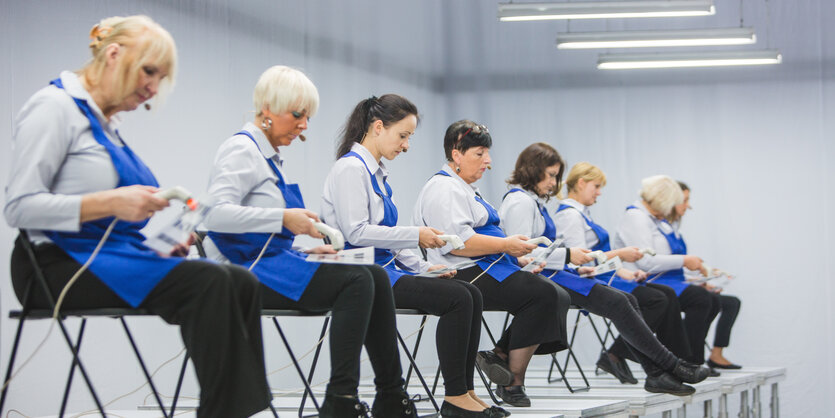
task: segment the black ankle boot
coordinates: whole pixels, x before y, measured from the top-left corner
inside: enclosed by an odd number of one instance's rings
[[[368,411],[368,406],[355,397],[350,397],[331,395],[327,394],[319,412],[319,418],[369,418]]]
[[[710,373],[709,368],[702,365],[698,365],[679,359],[671,372],[671,374],[686,383],[697,383],[702,381],[708,377]]]
[[[397,390],[384,392],[378,392],[375,398],[372,408],[372,415],[376,418],[416,418],[418,417],[415,405],[403,388]]]

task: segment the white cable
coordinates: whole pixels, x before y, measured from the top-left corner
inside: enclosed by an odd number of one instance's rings
[[[399,256],[399,255],[402,250],[398,250],[395,254],[394,252],[392,259],[390,260],[385,264],[380,267],[386,268],[384,267],[386,267],[396,260],[397,256]]]
[[[273,238],[275,234],[276,233],[271,233],[267,241],[266,241],[259,254],[256,258],[254,262],[252,263],[248,269],[250,272],[255,267],[262,257],[267,249],[269,244]]]
[[[502,259],[505,255],[503,252],[502,255],[497,259],[490,264],[487,269],[484,270],[472,280],[468,283],[472,284],[488,271],[492,266]]]
[[[55,305],[49,327],[46,334],[29,357],[24,360],[19,367],[9,378],[4,384],[1,390],[5,390],[13,379],[22,371],[43,347],[50,336],[58,319],[60,308],[63,303],[65,297],[72,285],[78,280],[81,275],[89,266],[95,258],[109,236],[119,219],[114,219],[109,225],[96,247],[86,261],[64,286]]]

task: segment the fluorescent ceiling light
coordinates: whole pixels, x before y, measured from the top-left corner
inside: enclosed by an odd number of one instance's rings
[[[598,61],[598,69],[627,69],[660,68],[697,67],[720,66],[761,65],[778,64],[783,60],[780,52],[776,50],[760,50],[756,51],[715,51],[680,53],[636,54],[600,54]]]
[[[686,46],[752,44],[756,42],[756,38],[753,28],[724,28],[720,29],[666,30],[606,32],[564,33],[557,34],[556,44],[558,49],[616,48],[651,47]]]
[[[715,8],[712,0],[646,0],[642,1],[586,1],[551,3],[498,3],[498,17],[500,21],[521,21],[540,20],[573,19],[624,18],[649,17],[698,16],[715,15]]]

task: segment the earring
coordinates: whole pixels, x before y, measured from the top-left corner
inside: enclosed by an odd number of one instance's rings
[[[262,130],[268,130],[272,125],[272,120],[268,118],[266,118],[262,120],[261,125]]]
[[[456,166],[455,171],[457,172],[455,173],[460,173],[460,166]]]

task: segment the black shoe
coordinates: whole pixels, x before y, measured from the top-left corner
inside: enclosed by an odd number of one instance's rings
[[[679,359],[671,372],[670,373],[682,381],[688,383],[697,383],[702,381],[708,377],[710,373],[709,368],[702,365],[698,365],[687,362],[683,360]]]
[[[371,411],[373,416],[379,418],[418,418],[416,407],[413,400],[409,398],[408,394],[402,389],[386,392],[378,392],[375,398]]]
[[[711,366],[709,369],[709,377],[718,377],[722,374]]]
[[[720,369],[737,370],[742,368],[742,366],[731,363],[727,365],[724,365],[716,363],[709,359],[707,361],[707,365],[712,369]]]
[[[696,391],[694,387],[684,384],[675,377],[669,373],[665,372],[658,376],[647,376],[646,378],[644,387],[646,391],[656,393],[665,393],[680,396],[685,396],[693,394]]]
[[[525,392],[525,388],[523,385],[511,386],[506,387],[501,385],[496,388],[495,393],[497,395],[506,403],[512,406],[519,407],[531,407],[531,402]]]
[[[490,409],[490,416],[493,418],[498,418],[509,417],[511,412],[503,408],[499,408],[498,406],[491,406]]]
[[[622,360],[615,362],[606,351],[601,353],[596,365],[600,369],[614,376],[622,383],[637,384],[638,382],[630,372],[626,373],[620,363],[626,363]]]
[[[321,407],[319,413],[319,418],[369,418],[368,411],[368,406],[355,397],[336,396],[327,394]]]
[[[511,412],[508,411],[500,407],[496,406],[491,406],[490,408],[491,412],[491,416],[494,418],[498,418],[507,417],[511,416]]]
[[[481,411],[473,411],[464,409],[444,401],[441,406],[440,413],[442,418],[493,418],[494,416],[490,408],[486,408]]]
[[[492,351],[481,351],[477,353],[476,362],[482,371],[490,381],[500,386],[509,385],[513,379],[513,374],[510,370],[506,361]]]

